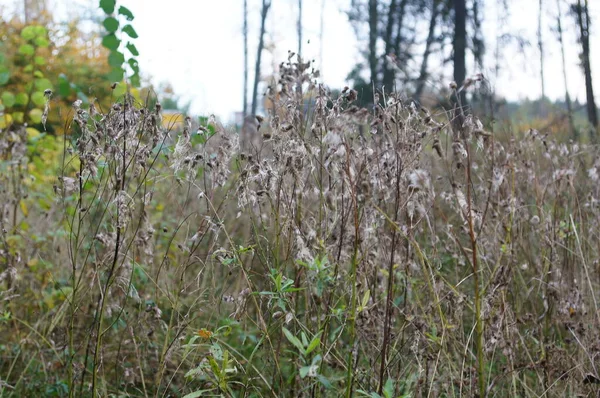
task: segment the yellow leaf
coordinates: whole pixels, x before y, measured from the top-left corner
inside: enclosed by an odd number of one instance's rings
[[[28,215],[28,209],[24,199],[21,199],[20,203],[20,207],[23,214],[26,218]]]
[[[26,129],[27,135],[29,139],[32,139],[40,135],[40,132],[36,129],[31,127],[27,127]]]

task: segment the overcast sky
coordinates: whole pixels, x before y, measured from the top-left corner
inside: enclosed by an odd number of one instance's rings
[[[217,114],[226,121],[231,120],[233,113],[242,109],[242,89],[243,83],[242,0],[119,0],[118,3],[130,8],[136,17],[132,24],[139,34],[136,44],[140,52],[139,60],[143,74],[155,83],[170,82],[176,91],[186,102],[190,100],[192,112],[196,114]],[[494,63],[495,37],[504,33],[519,34],[531,42],[524,55],[516,43],[504,48],[501,59],[501,72],[497,80],[492,68],[482,71],[490,80],[497,93],[511,100],[540,97],[541,89],[539,75],[539,59],[536,42],[538,0],[509,0],[511,7],[510,19],[505,23],[498,23],[497,0],[485,0],[487,5],[483,12],[483,29],[487,47],[486,64],[493,68]],[[360,58],[358,53],[360,46],[344,12],[349,6],[350,0],[304,0],[304,54],[322,68],[322,80],[332,88],[340,88],[347,84],[346,76]],[[263,74],[270,74],[278,63],[286,59],[287,51],[297,49],[296,28],[297,0],[273,0],[267,24],[267,49],[263,55]],[[544,0],[547,6],[543,16],[546,59],[545,70],[547,95],[553,99],[564,97],[560,50],[555,35],[550,29],[556,25],[556,0]],[[572,97],[585,102],[585,84],[578,63],[579,50],[572,17],[566,16],[567,6],[563,1],[563,26],[565,33],[569,87]],[[600,91],[600,0],[589,1],[592,23],[591,51],[596,93]],[[248,0],[250,16],[250,64],[253,68],[258,36],[261,0]],[[92,6],[97,4],[97,0],[46,0],[59,19],[78,11],[74,4]],[[0,0],[6,14],[24,0]],[[319,40],[323,1],[323,43]],[[478,72],[468,60],[469,75]],[[452,70],[447,70],[448,81]],[[442,82],[430,82],[436,86]]]

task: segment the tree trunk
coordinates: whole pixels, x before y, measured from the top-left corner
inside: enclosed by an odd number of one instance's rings
[[[462,85],[466,77],[466,67],[465,63],[466,53],[466,0],[454,0],[454,22],[453,53],[454,75],[454,80],[458,86]],[[463,89],[454,100],[464,107],[466,100],[465,92]]]
[[[586,91],[587,109],[588,119],[594,128],[591,134],[592,141],[596,141],[596,136],[598,124],[597,108],[596,108],[592,83],[592,77],[590,61],[590,44],[589,40],[590,30],[590,24],[588,8],[588,1],[585,0],[583,5],[581,0],[578,0],[575,6],[575,11],[580,32],[580,39],[582,50],[581,59],[585,77]]]
[[[378,17],[377,0],[369,0],[368,6],[369,30],[369,64],[371,83],[373,86],[378,87],[377,70],[377,44],[378,30],[377,32],[378,24]]]
[[[539,0],[538,26],[537,36],[539,53],[540,59],[540,67],[541,89],[541,97],[543,100],[546,96],[545,91],[544,66],[544,56],[542,34],[542,20],[543,4],[543,0]]]
[[[247,115],[248,111],[248,101],[247,97],[248,93],[248,76],[249,72],[248,63],[248,9],[247,0],[243,0],[243,25],[244,59],[244,70],[243,93],[243,119],[245,119]]]
[[[557,0],[557,8],[558,12],[557,21],[557,27],[558,39],[560,44],[561,50],[562,64],[563,78],[565,89],[565,99],[567,108],[570,134],[575,139],[579,138],[577,132],[574,126],[572,105],[570,96],[568,88],[568,84],[565,51],[563,35],[562,24],[561,0]]]
[[[402,35],[402,31],[404,24],[403,25],[405,14],[405,9],[407,4],[407,0],[402,0],[400,4],[398,15],[398,19],[396,29],[396,34],[392,40],[393,42],[393,49],[394,54],[398,57],[402,56],[400,47],[402,42],[403,37]]]
[[[429,25],[428,34],[425,45],[421,66],[414,97],[417,101],[421,102],[421,98],[428,75],[428,61],[431,51],[431,47],[435,39],[435,30],[439,13],[439,0],[432,0],[431,8],[432,7]]]
[[[297,24],[298,44],[298,55],[302,55],[302,25],[302,0],[298,0],[298,17]]]
[[[271,0],[262,0],[261,21],[261,25],[260,29],[259,42],[257,52],[257,56],[255,66],[255,72],[253,88],[252,99],[251,114],[255,116],[257,111],[258,105],[257,99],[258,93],[258,86],[260,79],[260,75],[262,52],[264,47],[264,43],[265,25],[268,12],[271,5]]]
[[[387,21],[385,34],[384,38],[385,48],[385,53],[383,57],[382,63],[384,68],[382,84],[386,88],[388,92],[393,89],[394,69],[392,65],[388,65],[387,58],[393,51],[392,36],[395,18],[397,4],[397,0],[391,0],[388,11]]]

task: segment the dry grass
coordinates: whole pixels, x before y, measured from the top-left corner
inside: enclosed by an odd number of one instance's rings
[[[384,396],[588,396],[598,394],[597,358],[600,347],[598,304],[600,224],[597,149],[575,143],[560,143],[538,131],[511,133],[492,130],[470,114],[432,114],[395,94],[381,94],[378,106],[368,110],[353,106],[357,93],[347,88],[336,99],[316,83],[309,64],[290,61],[281,65],[279,83],[270,90],[272,108],[250,150],[241,151],[237,134],[214,123],[192,132],[190,120],[181,132],[161,128],[159,106],[151,110],[125,99],[106,112],[75,104],[52,201],[44,208],[23,210],[22,199],[36,190],[27,182],[27,164],[37,155],[27,150],[25,130],[2,131],[1,254],[0,396],[290,396]]]

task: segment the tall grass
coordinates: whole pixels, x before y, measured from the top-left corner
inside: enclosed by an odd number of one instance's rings
[[[61,164],[56,166],[55,195],[43,206],[31,198],[47,188],[44,182],[28,183],[28,166],[38,155],[24,128],[5,129],[0,137],[2,177],[1,295],[0,396],[235,396],[388,397],[411,396],[567,396],[598,394],[597,360],[599,320],[596,293],[600,280],[599,251],[598,163],[596,148],[572,142],[563,143],[537,131],[503,131],[461,111],[432,113],[395,93],[379,93],[371,109],[356,107],[358,93],[346,87],[336,98],[317,81],[310,64],[290,59],[281,65],[279,83],[270,87],[268,117],[242,148],[238,134],[212,119],[198,127],[188,118],[180,131],[162,128],[160,105],[150,108],[125,96],[106,111],[76,103],[67,124]]]

